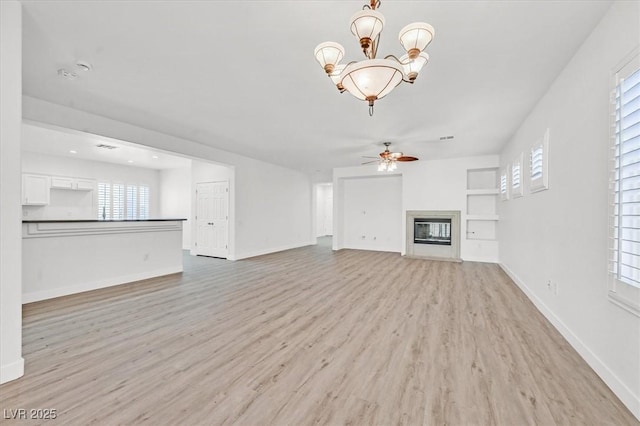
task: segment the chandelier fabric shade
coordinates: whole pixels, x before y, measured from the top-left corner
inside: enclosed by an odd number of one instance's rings
[[[358,99],[369,101],[369,105],[373,105],[373,101],[383,98],[399,84],[403,81],[404,70],[401,64],[396,61],[385,59],[370,59],[348,65],[342,72],[342,86],[350,93]]]
[[[385,24],[385,17],[375,9],[380,6],[380,0],[370,0],[369,4],[364,6],[362,10],[353,15],[350,22],[350,30],[358,39],[366,59],[361,61],[354,61],[344,65],[338,65],[345,55],[345,50],[340,44],[333,42],[325,42],[318,45],[313,54],[340,92],[348,92],[358,99],[367,101],[369,105],[369,114],[373,116],[373,106],[375,101],[384,97],[402,82],[414,83],[422,68],[429,62],[429,56],[422,51],[432,42],[435,32],[431,25],[421,22],[413,23],[406,26],[400,31],[399,38],[401,44],[407,52],[400,60],[391,54],[382,59],[376,59],[380,36]]]

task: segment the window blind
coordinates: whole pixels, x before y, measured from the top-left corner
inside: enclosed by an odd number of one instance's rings
[[[521,167],[519,162],[517,162],[513,164],[512,169],[512,187],[515,189],[519,188],[520,186],[521,175],[520,172]]]
[[[506,173],[502,173],[500,179],[500,192],[503,198],[504,199],[507,195],[508,186],[507,179],[507,175]]]
[[[530,155],[530,176],[532,180],[534,180],[542,178],[543,172],[543,145],[538,145],[531,148]]]
[[[107,220],[111,220],[111,187],[110,183],[106,182],[98,182],[98,219]]]
[[[138,191],[139,189],[138,208],[138,213],[139,219],[149,219],[149,187],[145,185],[140,185]]]
[[[113,202],[112,207],[112,215],[113,219],[117,220],[121,220],[125,218],[125,199],[124,184],[117,184],[113,183],[112,186],[113,197],[112,198]]]
[[[137,186],[133,185],[127,185],[126,190],[126,219],[137,219]]]
[[[619,280],[640,288],[640,70],[636,70],[625,77],[620,75],[615,94],[615,155],[613,228],[614,232],[611,265],[611,271]]]

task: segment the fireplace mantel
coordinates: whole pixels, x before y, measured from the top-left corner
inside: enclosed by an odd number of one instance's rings
[[[461,262],[460,253],[460,229],[461,211],[436,211],[408,210],[406,213],[406,256],[412,258],[417,258],[458,262]],[[414,243],[414,219],[451,219],[451,245],[442,245],[420,244]]]

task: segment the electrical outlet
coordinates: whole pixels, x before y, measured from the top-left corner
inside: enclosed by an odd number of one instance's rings
[[[552,291],[552,281],[549,279],[547,283],[548,290],[551,291]]]
[[[149,253],[145,253],[147,254],[144,254],[143,259],[144,261],[148,261],[149,259]]]

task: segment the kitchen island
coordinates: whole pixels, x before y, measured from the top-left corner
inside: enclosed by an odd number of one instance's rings
[[[23,304],[169,274],[182,272],[182,222],[187,219],[147,219],[143,220],[24,220],[22,226],[22,283]]]

